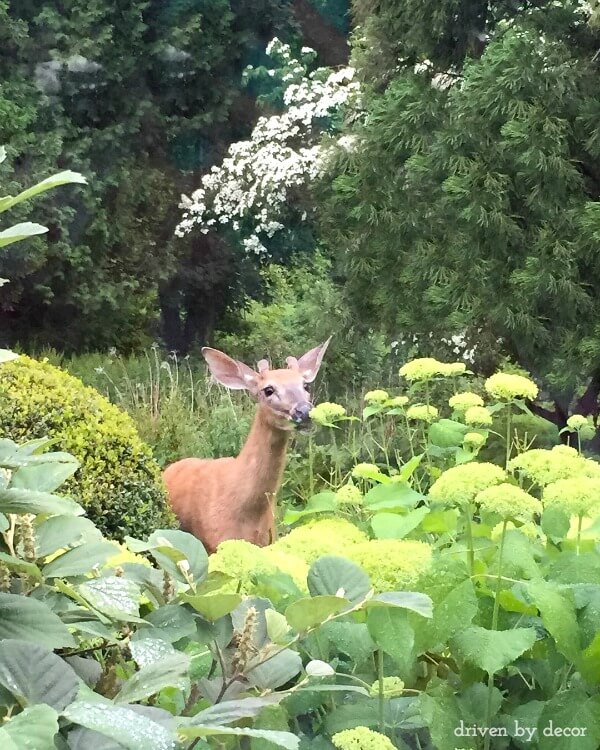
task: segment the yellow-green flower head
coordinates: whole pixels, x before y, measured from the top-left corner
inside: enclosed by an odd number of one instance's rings
[[[121,566],[125,563],[134,563],[152,567],[148,559],[138,554],[131,552],[124,543],[113,542],[113,546],[115,547],[115,554],[107,560],[103,567],[114,567]]]
[[[446,365],[433,358],[419,358],[406,363],[402,366],[399,371],[400,376],[411,382],[430,379],[437,376],[442,376],[447,374]]]
[[[332,423],[341,418],[346,417],[346,409],[342,406],[338,404],[330,402],[323,402],[313,407],[309,414],[310,418],[317,423],[327,425]]]
[[[422,421],[430,423],[437,419],[439,413],[437,408],[434,406],[422,404],[418,404],[409,407],[406,413],[408,419],[418,421]]]
[[[403,680],[396,676],[383,677],[383,692],[386,697],[397,697],[403,694],[405,686]],[[372,697],[375,697],[379,695],[380,687],[379,682],[377,679],[371,686],[369,692]]]
[[[488,410],[488,409],[482,406],[472,406],[467,409],[464,416],[465,423],[470,425],[489,426],[493,423],[492,416]]]
[[[345,730],[337,733],[332,736],[332,744],[339,750],[395,750],[394,746],[388,737],[380,733],[362,726],[353,729]]]
[[[464,445],[474,448],[478,448],[482,446],[486,441],[486,437],[480,433],[476,432],[469,432],[464,435],[463,442]]]
[[[288,534],[280,539],[268,549],[276,549],[301,558],[311,564],[320,557],[326,555],[347,556],[348,549],[367,540],[367,536],[353,524],[344,519],[332,518],[314,520],[294,529]]]
[[[562,479],[578,477],[595,477],[600,478],[600,466],[597,462],[580,456],[576,450],[568,446],[560,445],[554,447],[550,450],[544,449],[534,449],[527,451],[512,459],[509,463],[509,469],[524,475],[541,487]]]
[[[443,364],[443,374],[453,377],[464,374],[466,371],[466,363],[456,362],[454,363]]]
[[[499,467],[493,464],[484,462],[470,462],[453,467],[443,472],[430,488],[429,495],[434,499],[443,501],[448,504],[459,506],[469,503],[483,490],[503,482],[506,478],[505,472]]]
[[[373,540],[351,547],[345,551],[344,555],[358,564],[368,573],[374,589],[378,592],[405,590],[414,590],[421,575],[430,568],[432,557],[432,548],[424,542],[409,540],[395,540]]]
[[[499,514],[504,519],[512,519],[526,522],[531,521],[534,515],[541,514],[543,509],[541,502],[519,487],[507,483],[503,483],[495,486],[489,487],[477,494],[474,501],[487,511]]]
[[[589,424],[588,420],[584,415],[575,414],[567,419],[567,424],[568,428],[572,431],[577,431]]]
[[[336,502],[341,505],[360,505],[363,501],[363,497],[358,487],[351,484],[345,484],[336,491]]]
[[[483,407],[484,403],[483,399],[478,394],[471,392],[465,392],[456,394],[449,399],[449,404],[451,408],[457,411],[465,411],[471,407]]]
[[[537,385],[530,379],[520,375],[505,373],[496,373],[486,380],[485,385],[485,389],[496,399],[505,401],[509,401],[515,398],[523,398],[532,400],[536,398],[539,390]]]
[[[534,522],[528,522],[518,526],[509,520],[506,527],[507,531],[517,531],[525,535],[529,540],[535,540],[539,538],[540,534],[540,529]],[[503,525],[502,522],[494,526],[491,533],[491,537],[494,541],[498,541],[502,535]]]
[[[401,408],[408,404],[409,400],[408,396],[398,396],[390,398],[386,405],[393,408]]]
[[[370,479],[374,473],[380,473],[379,468],[375,464],[362,462],[358,464],[353,467],[352,472],[352,476],[355,478]]]
[[[562,479],[547,485],[543,493],[543,502],[546,507],[552,506],[561,508],[569,515],[593,517],[600,514],[600,479],[589,477],[575,477],[568,479]]]
[[[301,557],[276,548],[273,545],[263,548],[264,557],[268,562],[274,566],[275,570],[289,575],[301,591],[308,591],[307,578],[309,570],[309,566],[305,560]]]
[[[368,392],[365,394],[364,399],[366,403],[377,404],[386,402],[389,398],[389,395],[387,391],[381,389],[377,389]]]

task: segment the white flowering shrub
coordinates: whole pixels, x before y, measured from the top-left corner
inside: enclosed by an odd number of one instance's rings
[[[354,70],[349,67],[334,71],[327,68],[318,68],[309,73],[309,66],[314,57],[313,51],[305,46],[297,57],[293,56],[290,46],[275,39],[267,46],[267,54],[279,67],[266,71],[270,77],[279,81],[282,91],[283,111],[260,117],[249,139],[232,144],[224,160],[201,179],[201,186],[190,196],[182,196],[180,206],[183,210],[182,219],[176,229],[176,235],[182,236],[196,228],[203,233],[218,229],[232,231],[249,254],[267,255],[265,242],[284,227],[283,222],[295,208],[305,220],[310,209],[301,197],[326,168],[330,151],[336,142],[323,137],[337,130],[346,108],[358,104],[359,84],[354,79]],[[352,147],[347,136],[339,141],[342,147]],[[248,68],[246,76],[251,77],[254,69]]]

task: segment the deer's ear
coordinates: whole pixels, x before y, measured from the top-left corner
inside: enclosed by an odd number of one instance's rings
[[[321,345],[310,350],[297,360],[298,369],[300,370],[304,379],[307,383],[311,383],[316,377],[320,368],[322,361],[324,355],[330,342],[331,338],[330,336],[328,340]]]
[[[252,391],[256,388],[258,380],[258,375],[248,366],[231,358],[227,355],[220,351],[209,347],[202,347],[202,353],[208,365],[210,371],[215,380],[226,387],[232,389],[247,389]]]

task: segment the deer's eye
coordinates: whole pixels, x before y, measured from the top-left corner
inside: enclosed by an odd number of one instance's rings
[[[272,386],[268,386],[263,389],[263,394],[267,397],[269,397],[273,395],[275,391],[273,387]]]
[[[312,386],[308,383],[304,383],[304,390],[309,393],[310,393],[311,387]]]

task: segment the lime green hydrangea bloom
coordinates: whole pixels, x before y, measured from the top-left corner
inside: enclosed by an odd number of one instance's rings
[[[419,358],[406,363],[402,366],[399,371],[400,376],[411,382],[430,379],[437,376],[441,376],[446,374],[444,364],[433,358]]]
[[[453,363],[443,364],[443,374],[452,377],[458,376],[464,374],[466,371],[466,364],[461,362],[455,362]]]
[[[410,590],[414,588],[421,575],[428,570],[432,559],[432,548],[424,542],[411,540],[371,540],[346,549],[345,556],[357,563],[368,573],[374,589],[378,592],[404,590]]]
[[[540,528],[535,523],[531,522],[524,523],[518,526],[511,521],[508,521],[506,528],[507,531],[516,531],[521,533],[531,540],[537,540],[540,536]],[[503,521],[494,526],[491,532],[491,536],[492,540],[497,541],[499,540],[502,534],[503,526]]]
[[[486,380],[485,387],[488,393],[498,400],[509,401],[515,398],[523,398],[532,400],[537,397],[539,390],[537,385],[530,379],[520,375],[505,373],[496,373]]]
[[[107,568],[121,566],[125,563],[132,563],[144,565],[148,567],[152,567],[148,559],[129,550],[125,543],[114,542],[113,545],[115,548],[115,554],[106,561],[103,567]]]
[[[341,505],[360,505],[363,501],[363,496],[359,488],[351,484],[345,484],[336,491],[336,502]]]
[[[478,448],[482,446],[486,441],[486,436],[478,432],[469,432],[464,435],[463,442],[464,445],[474,448]]]
[[[221,587],[222,591],[240,592],[244,594],[252,593],[255,585],[254,578],[263,574],[274,574],[279,571],[288,573],[302,590],[306,590],[306,578],[308,571],[308,567],[302,559],[289,555],[285,555],[280,549],[278,554],[271,552],[272,548],[262,548],[243,540],[226,540],[219,545],[215,553],[209,557],[209,572],[221,572],[232,578]]]
[[[339,750],[395,750],[394,746],[388,737],[380,733],[362,726],[347,730],[344,730],[333,735],[332,740],[333,745]]]
[[[448,402],[451,408],[457,411],[465,411],[471,407],[482,407],[484,403],[483,399],[478,394],[471,392],[464,392],[453,395]]]
[[[346,416],[346,409],[341,405],[330,402],[322,402],[314,407],[310,412],[309,417],[318,424],[328,425]]]
[[[366,403],[372,403],[376,404],[385,402],[389,399],[389,395],[387,391],[381,389],[377,389],[368,392],[365,394],[364,399]]]
[[[355,478],[370,479],[374,473],[379,474],[380,472],[379,468],[375,464],[362,462],[358,464],[353,467],[352,472],[352,476]]]
[[[437,408],[434,406],[422,404],[418,404],[410,407],[406,412],[408,419],[427,422],[429,423],[437,419],[439,413]]]
[[[506,478],[504,470],[494,464],[483,462],[472,462],[459,465],[444,471],[431,487],[429,493],[430,497],[444,502],[451,505],[460,506],[473,501],[477,494],[489,487],[502,483]]]
[[[593,517],[600,515],[600,478],[579,476],[567,479],[561,479],[546,486],[543,493],[543,502],[546,507],[558,507],[562,509],[569,515]]]
[[[329,519],[316,519],[294,529],[288,534],[277,541],[272,547],[279,550],[300,557],[310,565],[321,556],[328,555],[347,556],[348,549],[367,540],[367,536],[353,524],[343,519],[327,518]]]
[[[600,478],[600,464],[590,459],[582,457],[575,449],[568,446],[560,445],[554,447],[550,450],[544,449],[533,449],[525,452],[511,459],[508,466],[511,471],[520,473],[542,487],[559,480],[577,477],[587,477]]]
[[[543,509],[541,502],[517,486],[507,483],[502,483],[482,490],[475,498],[475,502],[488,511],[499,514],[504,519],[513,519],[525,522],[531,521],[534,515],[541,514]]]
[[[386,697],[397,697],[403,694],[405,683],[400,677],[395,676],[383,677],[383,692]],[[369,692],[372,697],[378,696],[380,688],[378,679],[371,686]]]
[[[570,431],[579,433],[580,438],[584,440],[588,440],[594,437],[596,429],[591,418],[589,418],[579,414],[575,414],[567,419],[567,427]]]
[[[395,396],[388,400],[386,405],[392,408],[401,408],[408,404],[409,400],[408,396]]]
[[[479,406],[474,406],[467,408],[464,417],[465,423],[469,425],[484,426],[489,426],[493,424],[492,416],[486,407]]]

